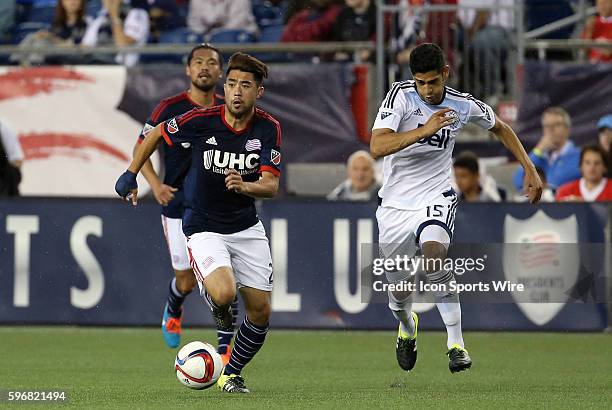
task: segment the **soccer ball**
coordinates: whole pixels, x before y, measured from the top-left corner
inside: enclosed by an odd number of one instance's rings
[[[205,389],[215,384],[220,376],[223,369],[223,363],[221,357],[212,345],[198,341],[194,341],[187,344],[181,348],[176,357],[175,362],[175,369],[178,380],[184,385],[193,389]]]

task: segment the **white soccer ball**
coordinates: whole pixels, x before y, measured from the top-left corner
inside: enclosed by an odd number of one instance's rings
[[[187,344],[181,348],[176,357],[175,362],[175,369],[178,380],[184,385],[193,389],[205,389],[213,385],[219,378],[223,369],[223,365],[222,358],[211,344],[198,341],[194,341]]]

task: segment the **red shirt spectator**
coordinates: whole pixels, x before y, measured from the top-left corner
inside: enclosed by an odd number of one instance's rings
[[[612,180],[604,177],[607,170],[605,151],[600,146],[587,146],[582,149],[580,160],[580,168],[582,177],[578,180],[562,185],[557,192],[556,199],[560,201],[585,201],[589,202],[596,201],[612,201]]]
[[[313,7],[302,10],[289,19],[280,41],[287,42],[313,42],[326,41],[330,39],[332,28],[342,8],[340,5],[328,5],[331,1],[321,0],[313,1]]]
[[[583,35],[583,38],[606,42],[612,41],[612,0],[597,0],[596,4],[598,15],[590,18],[587,22]],[[593,48],[589,50],[589,60],[594,63],[599,62],[612,62],[612,53],[610,50],[601,48]]]

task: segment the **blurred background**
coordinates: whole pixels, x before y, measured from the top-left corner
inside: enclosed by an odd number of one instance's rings
[[[477,295],[463,299],[465,329],[510,330],[604,330],[608,325],[612,295],[610,237],[612,186],[610,175],[612,131],[612,0],[405,0],[391,1],[345,0],[262,1],[258,0],[1,0],[0,13],[0,324],[157,325],[172,270],[159,219],[159,205],[150,197],[135,209],[115,200],[114,182],[131,160],[132,149],[146,119],[159,100],[187,89],[186,54],[198,43],[209,42],[221,50],[226,60],[235,50],[251,53],[270,65],[270,77],[259,106],[280,120],[283,128],[283,159],[282,192],[276,200],[259,203],[259,212],[270,238],[275,267],[272,326],[295,328],[391,328],[396,324],[384,303],[374,303],[362,289],[361,245],[377,241],[375,213],[381,166],[367,154],[371,126],[382,99],[393,82],[411,78],[408,65],[410,49],[425,41],[440,44],[451,68],[450,86],[489,103],[503,120],[512,125],[547,183],[541,207],[524,204],[521,172],[507,150],[484,129],[466,127],[456,141],[453,171],[455,188],[462,194],[455,227],[456,242],[479,244],[548,241],[554,243],[597,244],[596,261],[589,269],[590,287],[555,304],[523,303],[509,296],[500,303],[480,303]],[[201,300],[191,297],[184,324],[211,326],[212,320]],[[562,275],[571,286],[582,282],[586,257],[584,253]],[[424,328],[444,328],[433,304],[422,303],[416,310],[424,313]],[[490,279],[511,279],[524,266],[499,264]],[[542,262],[553,269],[563,260],[561,246]],[[143,178],[140,192],[149,190]]]

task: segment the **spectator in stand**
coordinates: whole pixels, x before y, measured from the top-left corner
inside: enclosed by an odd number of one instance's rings
[[[593,16],[588,19],[582,37],[585,39],[589,39],[604,42],[612,42],[612,0],[596,0],[597,16]],[[589,50],[589,59],[592,63],[605,62],[612,62],[612,50],[601,48],[594,48]]]
[[[252,5],[250,0],[190,0],[187,21],[188,26],[190,30],[196,33],[205,35],[219,29],[238,29],[247,31],[255,34],[259,31],[252,10]]]
[[[147,42],[150,31],[150,27],[148,11],[149,5],[148,0],[130,0],[128,7],[124,7],[121,0],[102,0],[103,6],[95,20],[89,25],[82,41],[82,45],[87,46],[106,45],[113,44],[121,48],[128,47],[134,45],[144,46]],[[121,52],[114,59],[116,63],[132,66],[138,63],[139,57],[138,53],[127,53]],[[98,57],[96,61],[105,62],[112,62],[102,57]]]
[[[498,8],[502,6],[515,6],[515,0],[458,0],[459,7],[469,7],[460,9],[458,15],[463,28],[463,35],[468,47],[468,71],[471,75],[471,84],[464,84],[463,88],[470,89],[476,97],[481,99],[490,98],[499,92],[507,92],[507,81],[506,62],[508,55],[508,50],[512,45],[510,32],[514,27],[514,10],[510,8]]]
[[[375,174],[375,163],[369,152],[363,150],[354,152],[348,159],[347,164],[347,171],[348,179],[343,182],[334,189],[327,197],[328,200],[370,201],[377,198],[377,193],[380,188],[380,184],[376,181]]]
[[[348,42],[353,41],[374,41],[376,33],[376,9],[375,0],[345,0],[345,4],[339,14],[332,28],[330,41],[344,41]],[[365,61],[369,60],[371,56],[370,51],[365,50],[360,53],[360,58]],[[347,60],[350,56],[345,53],[336,53],[336,60]]]
[[[601,146],[606,153],[610,154],[612,146],[612,114],[608,114],[600,118],[597,125],[599,132],[599,141]]]
[[[150,8],[149,13],[151,28],[151,37],[157,41],[161,32],[168,31],[186,26],[186,20],[184,10],[181,4],[178,4],[183,2],[179,0],[149,0]],[[185,2],[185,7],[188,5]]]
[[[4,120],[0,120],[0,197],[10,197],[19,195],[19,185],[21,181],[21,175],[20,168],[24,157],[21,145],[17,135],[9,125]]]
[[[600,201],[612,201],[612,180],[605,177],[608,167],[606,155],[605,151],[600,147],[596,145],[590,145],[583,148],[580,155],[580,169],[582,177],[575,181],[562,185],[559,189],[556,197],[558,201],[583,201],[587,202]]]
[[[9,36],[11,28],[14,26],[15,22],[16,0],[2,0],[0,3],[0,44],[6,42]]]
[[[335,0],[311,0],[309,6],[293,15],[289,20],[282,34],[281,41],[286,42],[311,42],[330,41],[333,27],[336,23],[336,20],[342,8],[340,5],[334,4]]]
[[[455,180],[459,193],[460,200],[467,202],[499,202],[505,199],[506,193],[496,186],[492,187],[487,184],[481,184],[480,170],[477,156],[470,151],[464,151],[457,156],[454,161],[453,166]]]
[[[84,35],[88,25],[93,20],[85,15],[86,7],[86,0],[58,0],[56,8],[53,23],[50,32],[44,30],[38,32],[39,36],[47,38],[57,45],[73,46],[80,43]]]
[[[570,116],[563,108],[557,107],[550,107],[544,111],[541,118],[541,122],[543,130],[543,136],[529,155],[535,166],[543,169],[552,188],[555,189],[564,184],[580,177],[580,170],[579,166],[580,154],[580,149],[570,140],[571,122]],[[524,173],[524,169],[520,168],[514,173],[513,182],[517,190],[521,190],[523,185]]]
[[[88,26],[93,21],[90,17],[85,15],[86,5],[86,0],[58,0],[56,7],[51,30],[40,30],[25,37],[20,43],[20,47],[46,47],[50,46],[63,47],[73,47],[80,44]],[[53,56],[45,58],[35,53],[27,56],[15,56],[11,57],[11,61],[19,61],[23,64],[27,63],[32,64],[39,64],[44,62],[48,64],[69,64],[82,62],[82,58],[73,56]]]

